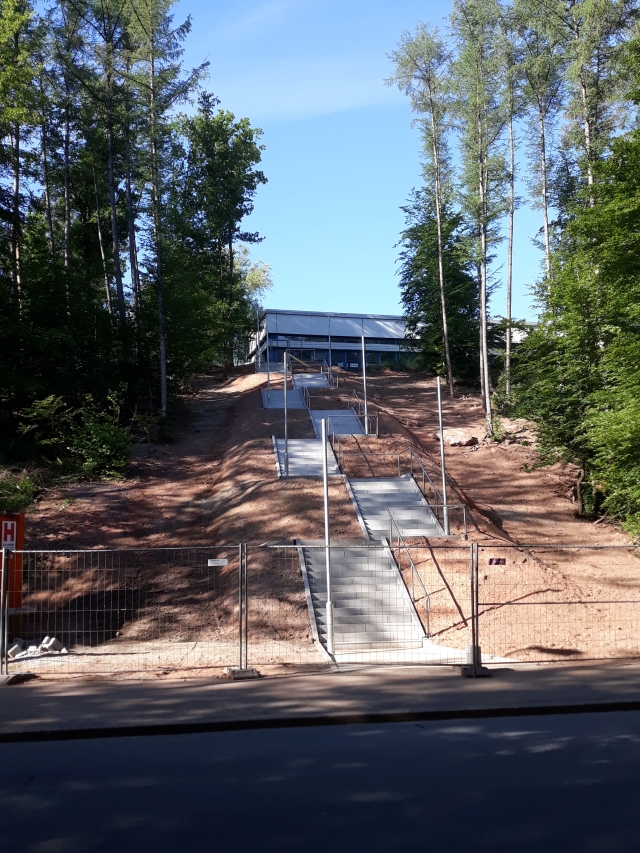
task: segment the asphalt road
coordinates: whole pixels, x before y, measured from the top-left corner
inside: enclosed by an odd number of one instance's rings
[[[350,851],[494,851],[554,853],[640,850],[640,711],[447,723],[435,722],[337,726],[0,745],[0,849],[5,853],[47,853],[163,851]]]

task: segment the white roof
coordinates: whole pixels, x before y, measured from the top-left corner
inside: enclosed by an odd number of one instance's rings
[[[309,312],[266,309],[267,331],[271,334],[331,336],[351,337],[398,338],[404,338],[406,333],[406,324],[401,316],[362,314]]]

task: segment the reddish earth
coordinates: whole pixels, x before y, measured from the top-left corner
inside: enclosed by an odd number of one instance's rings
[[[479,440],[475,445],[446,448],[449,500],[466,505],[469,540],[480,546],[480,587],[484,647],[489,653],[523,660],[637,655],[640,608],[637,561],[627,546],[628,536],[606,521],[596,524],[576,517],[575,486],[577,470],[568,464],[534,469],[537,457],[532,433],[526,424],[505,422],[506,441],[487,441],[479,395],[461,389],[454,400],[444,397],[444,428],[462,429]],[[79,484],[45,495],[27,516],[28,547],[35,549],[130,548],[249,543],[291,543],[294,538],[320,539],[323,534],[323,502],[321,480],[277,480],[271,435],[283,435],[283,412],[263,410],[259,388],[267,382],[263,375],[241,373],[225,382],[213,377],[201,377],[193,384],[193,393],[181,401],[173,444],[137,446],[124,481]],[[380,438],[343,439],[340,444],[347,476],[393,476],[397,471],[399,453],[402,472],[409,469],[408,445],[412,446],[437,486],[441,486],[435,380],[414,374],[386,372],[368,377],[370,412],[378,412]],[[455,551],[439,552],[435,542],[415,541],[414,561],[431,598],[431,631],[443,644],[463,648],[468,641],[469,585],[469,543],[460,538]],[[309,628],[297,560],[286,558],[272,570],[264,559],[257,570],[273,589],[282,588],[280,615],[274,616],[280,641],[288,629],[291,642],[308,643]],[[363,539],[343,482],[336,479],[330,484],[330,520],[333,539]],[[290,412],[290,437],[314,437],[306,411]],[[340,388],[329,396],[345,401],[353,388],[362,391],[362,382],[352,375],[341,375]],[[453,533],[462,534],[461,512],[453,517]],[[568,542],[586,547],[561,551]],[[426,621],[424,597],[417,608]]]

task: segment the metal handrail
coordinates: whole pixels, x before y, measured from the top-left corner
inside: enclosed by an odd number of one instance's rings
[[[338,377],[333,374],[332,368],[325,359],[321,366],[321,372],[326,373],[329,385],[332,388],[337,388],[339,384]]]
[[[431,486],[436,496],[436,506],[438,506],[438,498],[440,502],[440,505],[444,505],[444,500],[441,493],[437,488],[426,470],[419,459],[416,455],[411,447],[409,447],[410,461],[410,473],[413,478],[413,459],[415,458],[422,472],[423,490],[423,495],[425,491],[425,477]]]
[[[425,598],[426,620],[426,636],[430,638],[430,597],[425,587],[421,577],[415,566],[410,553],[402,536],[397,522],[393,516],[391,509],[388,505],[386,508],[390,518],[390,546],[393,555],[393,530],[395,526],[397,532],[398,552],[398,567],[400,571],[400,547],[402,547],[407,555],[411,568],[411,596],[414,603],[416,602],[414,583],[414,576],[417,576]]]
[[[331,437],[332,448],[340,471],[344,474],[344,452],[338,434],[333,431]],[[328,427],[331,422],[331,418],[328,419]],[[336,454],[336,444],[338,452]]]
[[[467,539],[467,533],[466,505],[462,503],[444,503],[441,493],[434,483],[420,460],[414,452],[411,446],[407,445],[410,456],[410,473],[420,490],[420,482],[414,473],[413,466],[413,459],[415,459],[422,473],[422,487],[421,492],[428,505],[433,510],[439,524],[441,512],[445,510],[462,509],[463,517],[464,538]],[[404,452],[390,451],[367,451],[366,458],[378,456],[389,456],[397,458],[398,476],[402,476],[402,469],[401,460]],[[435,505],[431,504],[426,492],[426,481],[431,485],[435,495]],[[363,451],[342,451],[342,463],[344,466],[345,456],[361,456]]]
[[[371,415],[365,414],[367,410],[363,401],[358,394],[357,390],[353,389],[347,403],[347,408],[353,408],[358,418],[362,420],[366,435],[379,436],[379,421],[377,412]],[[372,427],[375,419],[375,431]],[[355,400],[355,406],[351,403]]]

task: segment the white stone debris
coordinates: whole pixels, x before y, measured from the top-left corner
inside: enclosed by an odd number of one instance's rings
[[[16,638],[8,652],[9,657],[13,660],[17,660],[27,658],[39,657],[49,655],[68,654],[68,651],[61,641],[54,637],[46,636],[40,644],[30,644],[23,640]]]

